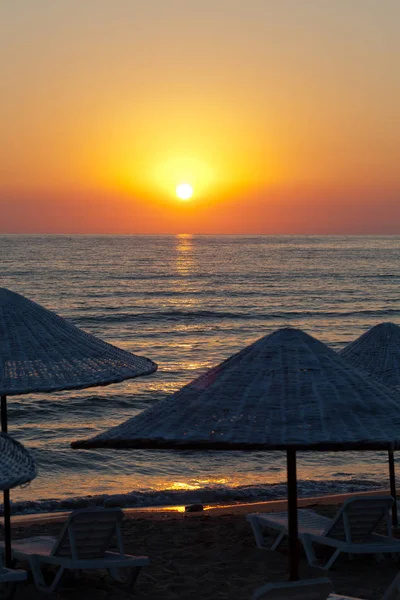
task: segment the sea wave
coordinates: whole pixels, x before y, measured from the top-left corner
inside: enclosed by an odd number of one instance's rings
[[[27,412],[29,415],[29,422],[35,422],[38,418],[45,420],[51,420],[53,416],[57,416],[62,412],[66,412],[66,397],[68,402],[68,410],[70,414],[72,411],[76,418],[80,413],[85,414],[95,411],[98,412],[108,408],[109,398],[105,396],[87,396],[83,394],[80,396],[69,396],[65,395],[54,401],[51,396],[43,399],[25,400],[19,396],[17,400],[13,398],[9,400],[8,411],[10,420],[27,417]],[[141,401],[138,392],[136,392],[135,398],[127,394],[121,395],[113,394],[112,398],[113,410],[130,408],[134,407],[135,410],[141,410],[148,407],[148,403]]]
[[[131,321],[137,322],[164,321],[174,322],[182,320],[204,321],[205,320],[220,320],[224,319],[231,320],[249,321],[266,320],[287,320],[300,318],[305,319],[309,318],[318,319],[341,317],[357,317],[372,316],[378,318],[384,318],[394,316],[400,316],[400,310],[395,309],[342,311],[280,311],[268,313],[260,312],[241,312],[202,310],[185,311],[179,310],[157,311],[141,313],[125,313],[88,315],[76,317],[72,320],[78,325],[83,325],[89,323],[121,323]]]
[[[196,504],[218,504],[222,503],[231,504],[247,502],[269,501],[287,498],[287,484],[283,483],[264,485],[231,487],[225,486],[212,486],[190,490],[161,490],[135,491],[125,494],[119,494],[76,497],[64,499],[42,499],[30,501],[11,502],[11,509],[13,514],[22,514],[54,512],[71,510],[88,507],[116,507],[129,508],[163,507]],[[310,497],[333,494],[362,492],[383,489],[387,486],[387,482],[383,481],[354,478],[350,480],[299,480],[298,485],[298,497]],[[3,508],[0,504],[0,515],[3,515]]]

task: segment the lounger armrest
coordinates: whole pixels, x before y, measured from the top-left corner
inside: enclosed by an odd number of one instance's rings
[[[23,581],[27,579],[27,572],[23,570],[10,569],[4,567],[0,569],[0,583],[16,582]]]
[[[376,535],[376,541],[379,542],[375,544],[371,541],[359,542],[347,542],[344,540],[337,540],[333,538],[304,533],[299,536],[301,541],[305,540],[305,542],[309,541],[336,548],[340,548],[342,551],[350,553],[371,554],[375,554],[393,552],[400,552],[400,540],[397,542],[389,539],[384,536]],[[387,543],[379,543],[381,538],[383,541],[387,540]]]
[[[343,596],[345,595],[330,594],[327,600],[363,600],[357,597]]]

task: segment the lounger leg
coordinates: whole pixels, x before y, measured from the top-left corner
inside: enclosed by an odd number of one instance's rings
[[[278,548],[287,533],[281,531],[276,538],[273,543],[269,548],[265,542],[265,537],[262,528],[256,520],[252,519],[249,521],[255,538],[257,547],[261,549],[274,551]]]
[[[254,535],[257,547],[261,549],[266,549],[264,541],[264,536],[261,528],[259,524],[253,519],[251,519],[250,522],[251,527]]]
[[[329,570],[334,563],[338,557],[341,551],[340,549],[336,549],[328,561],[323,565],[319,563],[317,559],[314,551],[313,542],[307,534],[302,534],[301,538],[306,554],[309,565],[315,567],[319,568],[323,570]]]
[[[341,552],[340,549],[336,549],[332,556],[331,557],[325,564],[326,565],[319,567],[322,568],[324,570],[329,570],[336,560]]]
[[[63,574],[65,570],[64,567],[59,567],[59,568],[52,582],[48,585],[45,580],[42,571],[40,562],[36,556],[30,556],[29,562],[32,572],[37,589],[45,593],[51,594],[56,588],[60,581]]]
[[[311,540],[306,533],[301,538],[308,562],[310,566],[316,566],[317,560],[314,550],[313,544]]]
[[[139,574],[142,567],[138,566],[139,567],[134,567],[123,569],[113,567],[109,569],[109,573],[111,577],[120,583],[124,584],[127,586],[132,587],[134,586]],[[121,577],[121,570],[130,574],[125,577]]]
[[[37,560],[35,556],[31,556],[29,559],[29,563],[33,576],[36,585],[39,589],[39,586],[44,587],[46,586],[46,582],[45,582],[39,561]]]
[[[277,550],[280,545],[282,542],[285,536],[285,532],[280,532],[279,534],[273,543],[271,547],[272,552],[273,551]],[[264,546],[265,548],[265,545]]]

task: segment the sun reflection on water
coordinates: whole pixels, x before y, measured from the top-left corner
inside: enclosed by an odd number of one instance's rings
[[[207,478],[197,479],[198,478],[187,481],[173,481],[169,484],[162,483],[162,488],[169,490],[192,490],[201,489],[205,487],[211,487],[223,485],[223,486],[230,485],[235,485],[235,481],[224,478]]]
[[[193,234],[178,234],[176,237],[176,269],[179,275],[183,277],[186,277],[192,274],[194,265]]]
[[[194,490],[199,488],[200,487],[198,484],[196,485],[191,484],[187,482],[176,482],[174,481],[167,485],[166,489],[169,490]]]

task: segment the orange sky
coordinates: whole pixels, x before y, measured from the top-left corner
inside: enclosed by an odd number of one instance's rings
[[[98,0],[94,3],[77,0],[14,0],[0,7],[0,55],[2,60],[0,134],[0,232],[111,233],[400,233],[400,96],[399,41],[400,3],[396,0],[247,0],[204,0],[199,4],[184,0]],[[184,203],[176,198],[175,187],[185,181],[194,187],[193,199]]]

